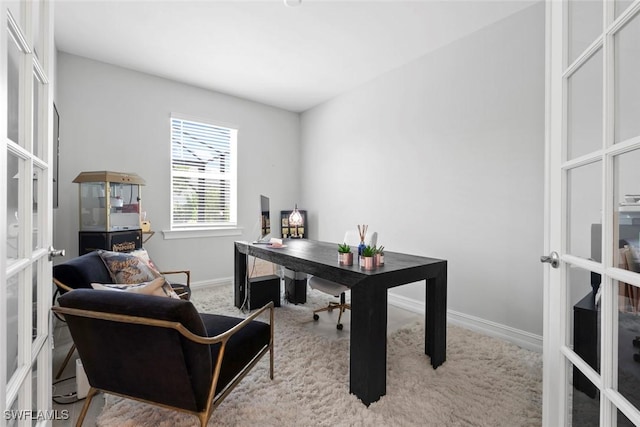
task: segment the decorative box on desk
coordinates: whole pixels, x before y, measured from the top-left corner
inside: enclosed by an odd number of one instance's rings
[[[290,226],[289,222],[289,218],[293,211],[291,209],[286,211],[281,211],[280,215],[281,221],[281,238],[308,238],[307,229],[306,227],[307,223],[307,210],[298,210],[302,217],[303,221],[303,226]]]
[[[140,219],[141,205],[140,207],[141,195],[140,187],[146,182],[136,174],[104,171],[81,172],[73,181],[80,184],[79,195],[79,255],[98,249],[103,249],[117,251],[128,251],[142,247],[142,235]]]

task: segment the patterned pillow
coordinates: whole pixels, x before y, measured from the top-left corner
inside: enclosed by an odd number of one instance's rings
[[[161,274],[147,262],[141,254],[106,251],[100,251],[99,254],[108,270],[112,279],[115,284],[137,284],[151,281],[161,276]],[[145,256],[148,260],[148,255]]]
[[[178,299],[180,299],[178,295],[172,290],[171,286],[165,286],[166,282],[163,277],[159,277],[151,281],[137,284],[106,284],[92,283],[91,285],[93,289],[99,290],[122,291],[150,295],[163,296]]]
[[[160,271],[151,259],[146,249],[142,248],[141,249],[137,249],[130,252],[129,253],[129,254],[138,258],[144,262],[155,272],[159,275],[161,275]]]
[[[108,270],[115,285],[139,285],[154,281],[155,279],[162,278],[162,294],[174,298],[179,298],[169,282],[167,282],[159,271],[155,267],[145,249],[140,249],[128,253],[124,252],[100,251],[99,254]]]

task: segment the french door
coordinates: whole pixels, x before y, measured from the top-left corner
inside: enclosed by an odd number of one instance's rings
[[[0,33],[0,179],[0,351],[2,355],[0,366],[0,425],[51,425],[51,357],[50,308],[52,292],[49,250],[52,238],[52,197],[53,72],[54,52],[52,29],[52,3],[45,0],[21,0],[17,1],[2,1],[0,9],[0,21],[3,27]]]
[[[545,267],[544,361],[543,384],[543,418],[545,426],[625,426],[640,425],[640,2],[604,0],[548,1],[547,8],[546,196],[546,251],[558,253],[558,268]]]

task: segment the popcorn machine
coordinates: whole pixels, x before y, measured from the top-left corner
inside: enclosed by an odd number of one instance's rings
[[[145,181],[136,174],[105,171],[93,171],[89,172],[81,172],[72,182],[80,184],[79,193],[79,255],[98,249],[104,249],[114,251],[130,251],[142,247],[141,212],[141,186],[145,185]]]

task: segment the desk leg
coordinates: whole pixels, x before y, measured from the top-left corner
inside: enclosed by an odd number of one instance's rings
[[[367,406],[386,394],[386,357],[387,335],[387,290],[383,288],[374,290],[370,287],[356,287],[351,290],[350,362],[350,392],[355,395]]]
[[[234,244],[234,305],[239,308],[242,308],[246,292],[246,278],[247,258],[246,254],[240,252]]]
[[[438,274],[434,277],[426,279],[426,299],[425,322],[425,354],[430,356],[432,365],[434,369],[446,361],[446,338],[447,316],[447,269],[445,265]]]

